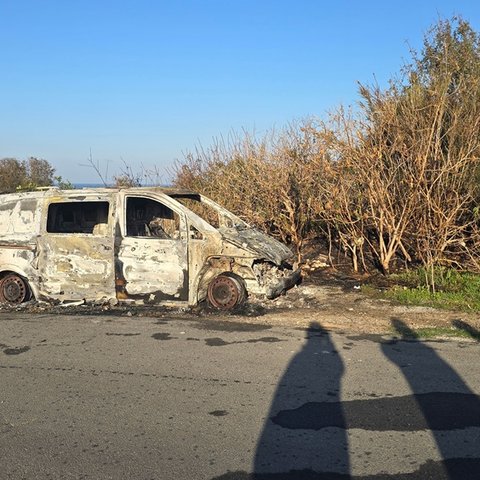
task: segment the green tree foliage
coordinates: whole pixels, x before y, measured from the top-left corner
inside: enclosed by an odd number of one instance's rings
[[[21,162],[13,158],[5,158],[0,160],[0,192],[4,193],[16,191],[17,187],[23,183],[24,183],[27,177],[27,171],[25,162]]]
[[[27,172],[28,180],[33,184],[39,186],[48,186],[53,183],[55,170],[47,160],[30,157],[27,162]]]
[[[14,192],[20,190],[30,190],[39,187],[52,185],[54,180],[54,174],[55,170],[48,161],[32,157],[27,160],[21,161],[14,158],[8,158],[0,159],[0,193]]]

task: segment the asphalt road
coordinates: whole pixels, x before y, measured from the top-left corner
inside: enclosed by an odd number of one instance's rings
[[[462,479],[480,479],[480,344],[465,342],[414,342],[381,337],[327,332],[316,322],[308,330],[243,323],[240,318],[184,318],[180,315],[159,319],[135,317],[34,315],[0,312],[0,479],[220,479],[224,480],[333,479]],[[398,330],[406,328],[399,320],[391,319]]]

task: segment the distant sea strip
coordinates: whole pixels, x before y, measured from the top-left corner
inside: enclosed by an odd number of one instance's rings
[[[73,183],[73,185],[75,189],[88,188],[101,188],[110,187],[113,185],[108,185],[106,186],[102,183]]]
[[[73,185],[75,189],[89,188],[111,188],[115,186],[111,184],[104,185],[103,183],[73,183]],[[146,187],[151,186],[156,186],[154,185],[142,185]],[[167,187],[170,185],[161,185],[161,187]]]

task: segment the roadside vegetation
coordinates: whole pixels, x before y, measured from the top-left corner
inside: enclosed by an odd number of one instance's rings
[[[424,268],[413,269],[389,275],[389,287],[380,289],[373,283],[365,285],[363,289],[368,295],[389,299],[401,304],[423,306],[452,310],[459,310],[467,312],[480,312],[480,274],[460,271],[453,268],[437,267],[429,271]]]
[[[446,326],[412,328],[411,326],[408,326],[402,322],[393,321],[393,330],[394,336],[399,336],[404,339],[409,340],[424,339],[453,338],[461,338],[480,341],[480,331],[469,324],[461,320],[454,320],[450,327]]]
[[[478,309],[479,301],[473,292],[480,282],[474,273],[480,273],[480,182],[480,37],[464,19],[440,20],[425,36],[422,51],[412,51],[410,60],[391,81],[386,89],[376,85],[360,85],[358,104],[354,110],[339,107],[325,119],[305,119],[259,137],[245,132],[220,139],[213,145],[191,152],[175,166],[174,185],[200,191],[220,202],[248,221],[295,247],[299,261],[305,256],[306,245],[322,246],[334,265],[340,254],[349,258],[353,270],[358,273],[379,271],[387,275],[400,269],[421,269],[413,276],[419,281],[414,289],[399,289],[398,299],[404,291],[411,302],[450,296],[449,305],[457,304],[456,296],[464,297],[461,303]],[[466,284],[464,293],[456,292],[459,279]],[[472,273],[455,275],[457,270]]]
[[[14,158],[6,158],[0,159],[0,192],[3,193],[19,191],[30,190],[38,187],[42,187],[52,185],[54,181],[54,169],[48,161],[31,157],[28,160],[20,161]]]
[[[61,176],[55,176],[55,169],[47,160],[31,157],[27,160],[19,160],[15,158],[4,158],[0,159],[0,193],[8,193],[34,190],[38,188],[50,186],[55,184],[61,188],[74,188],[71,183],[63,180]]]

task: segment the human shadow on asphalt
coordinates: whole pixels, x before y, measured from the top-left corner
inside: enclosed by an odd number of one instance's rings
[[[306,340],[300,352],[293,357],[278,385],[257,444],[253,472],[237,471],[221,475],[214,480],[467,480],[480,479],[480,460],[478,454],[480,423],[480,400],[455,371],[427,343],[415,341],[415,335],[401,320],[392,319],[393,325],[402,338],[379,341],[385,357],[400,369],[411,389],[411,393],[403,396],[380,396],[372,394],[369,398],[341,399],[340,392],[344,369],[344,364],[334,345],[328,332],[318,323],[312,323],[306,331]],[[352,476],[349,457],[361,453],[349,452],[347,432],[349,428],[371,432],[372,440],[379,432],[418,432],[431,431],[442,457],[441,461],[431,459],[413,467],[412,459],[401,459],[392,466],[392,471]],[[380,461],[373,445],[369,450],[364,452],[363,465],[368,471],[370,462],[374,470]],[[460,439],[463,444],[452,443],[452,431],[454,438]],[[405,468],[406,472],[398,472],[398,468]]]
[[[480,462],[478,458],[479,438],[478,427],[480,427],[480,397],[473,392],[458,373],[425,341],[414,341],[416,334],[402,321],[393,317],[391,321],[396,331],[401,335],[403,341],[383,343],[382,350],[386,357],[399,368],[411,388],[416,406],[403,412],[406,417],[411,416],[412,422],[418,430],[427,429],[431,432],[442,458],[442,472],[437,472],[437,478],[452,480],[480,479]],[[423,418],[418,419],[418,408]],[[472,365],[472,369],[478,369],[478,365]],[[472,427],[477,427],[476,431],[468,429]]]
[[[453,320],[451,325],[455,328],[464,332],[473,339],[478,340],[480,341],[480,331],[467,323],[461,320]]]
[[[340,399],[341,380],[344,372],[344,365],[327,331],[318,323],[312,323],[306,331],[305,342],[301,351],[294,356],[285,371],[278,385],[257,445],[252,479],[303,479],[318,478],[318,472],[341,472],[341,474],[332,473],[328,478],[335,479],[349,478],[349,456],[345,420]]]

